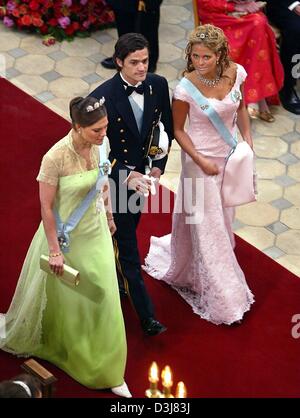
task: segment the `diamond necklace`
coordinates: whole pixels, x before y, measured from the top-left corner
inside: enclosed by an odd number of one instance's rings
[[[215,79],[208,79],[204,77],[196,70],[197,75],[199,79],[201,82],[209,87],[214,87],[219,83],[220,79],[220,69],[218,69],[217,74]]]

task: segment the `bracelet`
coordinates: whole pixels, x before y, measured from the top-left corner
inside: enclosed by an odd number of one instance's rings
[[[49,253],[49,256],[50,258],[60,256],[63,254],[60,252],[56,253]]]
[[[107,217],[107,221],[115,220],[114,219],[114,217]]]

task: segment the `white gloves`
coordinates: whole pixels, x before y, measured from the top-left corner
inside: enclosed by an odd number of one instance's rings
[[[134,171],[132,171],[129,176],[127,180],[128,188],[137,192],[137,193],[146,197],[149,196],[149,191],[153,195],[157,194],[156,193],[156,189],[155,184],[156,183],[158,179],[148,175],[142,175],[141,173]]]

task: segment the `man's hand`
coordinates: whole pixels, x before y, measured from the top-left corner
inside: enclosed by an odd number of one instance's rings
[[[296,14],[300,16],[300,5],[297,5],[293,10]]]
[[[153,177],[159,179],[160,179],[160,177],[162,173],[162,171],[157,167],[152,167],[152,168],[149,174],[149,177]]]
[[[151,180],[147,178],[146,178],[140,173],[136,171],[131,171],[131,172],[127,179],[127,184],[129,189],[135,191],[139,194],[144,196],[148,196],[151,188]]]

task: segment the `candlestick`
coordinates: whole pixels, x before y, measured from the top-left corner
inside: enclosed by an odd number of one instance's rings
[[[186,388],[183,382],[181,381],[177,383],[176,393],[175,397],[178,398],[185,398],[187,397],[187,393]]]
[[[175,397],[171,394],[171,388],[173,384],[172,378],[172,374],[171,370],[169,366],[165,366],[165,367],[162,372],[162,376],[163,392],[163,397],[167,398],[171,398]]]
[[[146,390],[145,395],[149,398],[159,398],[161,397],[161,393],[157,388],[157,384],[159,380],[158,373],[158,367],[156,363],[157,362],[153,362],[149,370],[148,381],[149,379],[150,384],[150,388]]]

